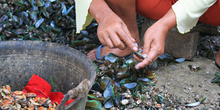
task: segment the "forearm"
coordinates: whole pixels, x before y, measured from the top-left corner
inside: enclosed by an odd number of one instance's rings
[[[158,19],[158,23],[159,23],[163,26],[164,26],[165,31],[168,31],[172,28],[176,26],[176,17],[174,12],[171,8],[159,21]]]
[[[106,4],[105,0],[93,0],[90,6],[89,11],[91,15],[95,18],[98,23],[102,21],[103,17],[110,15],[112,13],[114,13],[109,7],[107,3]]]

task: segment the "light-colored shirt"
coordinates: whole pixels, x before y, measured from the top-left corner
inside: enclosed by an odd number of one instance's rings
[[[177,28],[179,32],[183,34],[189,32],[197,23],[199,19],[199,17],[207,11],[209,7],[210,7],[218,0],[178,0],[173,6],[172,4],[172,8],[176,16]],[[80,33],[80,31],[84,29],[90,24],[93,19],[93,18],[89,12],[88,10],[92,0],[75,0],[76,16],[76,32],[79,33]]]
[[[81,33],[79,32],[87,27],[85,26],[88,26],[91,22],[93,19],[93,18],[89,12],[88,9],[89,11],[89,7],[92,1],[93,0],[75,0],[75,4],[76,20],[76,33]]]
[[[199,17],[203,15],[208,9],[210,7],[218,0],[178,0],[173,6],[172,4],[172,8],[176,16],[177,28],[180,33],[186,33],[190,31],[197,23],[199,19]]]

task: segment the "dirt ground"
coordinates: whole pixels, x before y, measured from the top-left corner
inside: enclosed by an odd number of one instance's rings
[[[214,73],[218,72],[219,74],[220,70],[215,65],[215,61],[206,58],[200,57],[196,57],[192,59],[194,60],[192,61],[186,61],[182,63],[170,63],[166,66],[159,66],[159,68],[154,72],[158,74],[157,75],[158,81],[155,87],[158,88],[161,93],[163,93],[167,92],[175,95],[179,98],[182,98],[184,102],[191,103],[196,102],[195,99],[201,97],[201,96],[206,97],[206,99],[203,103],[198,106],[188,109],[198,109],[207,108],[211,110],[220,110],[220,86],[214,83],[211,83],[211,80],[215,77]],[[190,70],[188,66],[189,65],[190,65],[203,68],[202,69],[202,70],[195,72]]]

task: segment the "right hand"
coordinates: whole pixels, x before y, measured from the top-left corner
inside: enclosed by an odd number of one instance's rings
[[[132,38],[130,33],[126,25],[120,17],[114,13],[110,13],[112,14],[107,14],[109,15],[104,17],[97,23],[99,24],[98,27],[97,31],[98,37],[100,41],[103,45],[107,45],[110,48],[114,48],[125,49],[126,47],[127,46],[131,48],[132,50],[137,51],[138,51],[138,47],[135,44],[136,41]]]

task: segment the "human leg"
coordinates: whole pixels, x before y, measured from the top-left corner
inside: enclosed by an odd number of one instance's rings
[[[163,17],[168,11],[171,8],[172,4],[176,1],[174,0],[136,0],[136,9],[137,13],[144,17],[152,19],[157,20]]]
[[[203,23],[216,26],[220,26],[220,10],[219,12],[220,8],[220,1],[218,1],[220,0],[216,1],[216,3],[211,6],[200,18],[199,21]],[[217,66],[220,68],[220,49],[217,53],[215,61]]]
[[[136,42],[140,44],[140,41],[138,31],[136,19],[136,13],[135,0],[105,0],[108,5],[114,13],[118,15],[124,22],[128,28],[129,32],[130,30],[131,35],[136,41]],[[124,56],[128,55],[132,53],[132,51],[128,46],[126,49],[122,50],[118,49],[119,48],[113,49],[110,48],[106,46],[102,48],[101,49],[101,56],[108,55],[106,54],[113,53],[120,56]],[[91,51],[86,55],[91,59],[94,60],[96,59],[96,49],[95,49]],[[113,17],[112,19],[114,19]]]
[[[211,6],[200,18],[199,21],[203,23],[216,26],[220,26],[220,1],[218,1],[220,0],[216,1],[216,3]]]
[[[178,1],[179,0],[136,0],[137,13],[143,16],[148,18],[157,20],[159,19],[166,14],[166,13],[171,7],[174,3]],[[219,0],[214,4],[200,17],[199,21],[204,23],[216,26],[220,26],[220,0]]]

